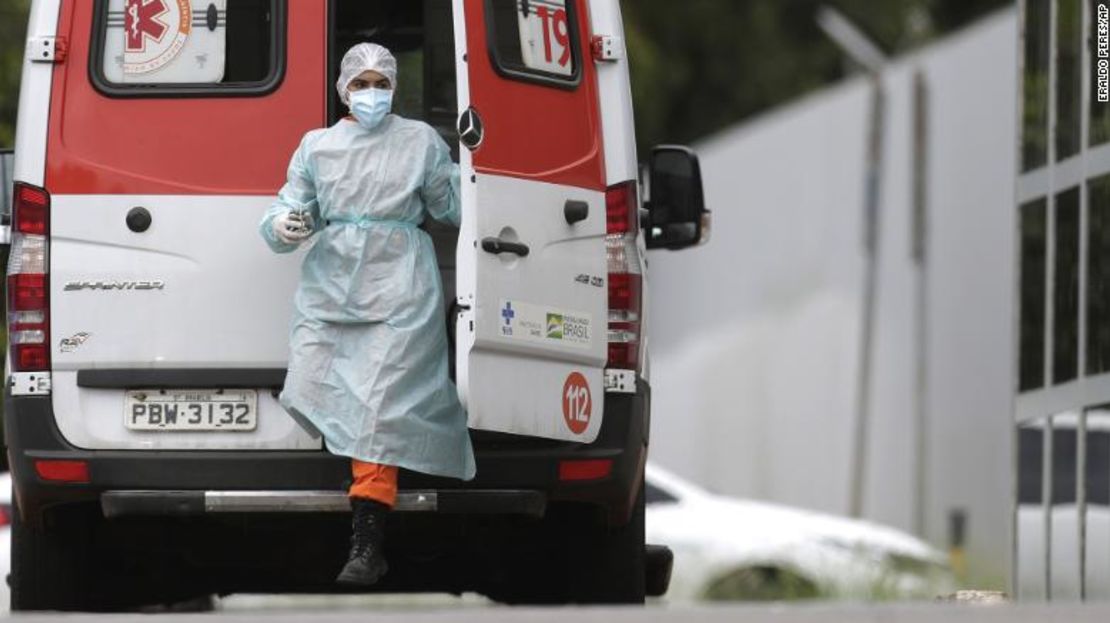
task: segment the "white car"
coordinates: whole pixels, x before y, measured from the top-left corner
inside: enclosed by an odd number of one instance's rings
[[[931,598],[954,590],[954,580],[945,556],[922,540],[889,527],[782,506],[714,495],[654,465],[648,465],[646,475],[646,542],[669,546],[675,555],[667,601],[716,600],[774,600],[828,598],[873,599]]]

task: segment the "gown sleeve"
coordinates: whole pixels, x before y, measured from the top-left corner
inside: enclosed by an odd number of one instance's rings
[[[310,135],[306,135],[292,156],[287,173],[287,181],[279,191],[277,199],[266,212],[259,225],[260,234],[272,250],[277,253],[288,253],[293,251],[300,245],[284,243],[274,235],[272,225],[274,219],[287,211],[299,210],[308,211],[313,219],[314,233],[321,229],[322,221],[316,194],[314,175],[309,165],[306,153]]]
[[[434,129],[428,127],[432,137],[425,160],[424,182],[420,190],[421,197],[429,214],[438,221],[456,226],[460,224],[461,216],[460,174],[458,165],[451,160],[450,151],[447,145]]]

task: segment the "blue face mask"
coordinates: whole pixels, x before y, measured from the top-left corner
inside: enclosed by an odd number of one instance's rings
[[[350,93],[350,110],[360,125],[367,129],[372,129],[379,125],[385,117],[391,110],[394,91],[390,89],[367,88]]]

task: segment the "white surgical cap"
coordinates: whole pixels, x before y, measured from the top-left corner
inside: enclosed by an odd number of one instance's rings
[[[336,86],[343,103],[349,105],[350,99],[347,87],[352,80],[365,71],[375,71],[386,77],[390,82],[392,88],[396,88],[397,80],[397,62],[391,52],[386,48],[380,45],[371,43],[360,43],[348,50],[341,61],[339,77]]]

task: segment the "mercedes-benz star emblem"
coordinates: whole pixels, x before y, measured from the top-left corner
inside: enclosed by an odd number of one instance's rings
[[[484,132],[480,117],[474,108],[470,106],[459,118],[458,129],[460,140],[467,148],[473,151],[479,147],[483,139]]]

